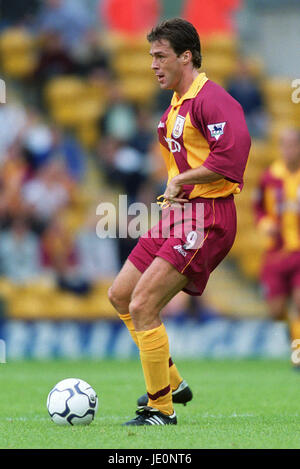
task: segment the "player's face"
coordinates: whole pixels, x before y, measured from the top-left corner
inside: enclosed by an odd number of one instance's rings
[[[161,40],[153,42],[151,47],[150,54],[153,58],[151,67],[155,73],[160,86],[163,89],[169,89],[176,90],[177,87],[182,77],[183,67],[182,57],[176,55],[170,44],[168,40],[162,38]]]
[[[280,146],[283,158],[287,165],[296,165],[300,163],[300,139],[299,135],[296,131],[292,130],[287,130],[281,135],[280,142]]]

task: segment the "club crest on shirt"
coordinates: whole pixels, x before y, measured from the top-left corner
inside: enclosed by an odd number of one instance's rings
[[[208,128],[211,134],[211,137],[216,139],[217,141],[220,137],[220,136],[224,134],[224,128],[226,124],[226,122],[221,122],[223,123],[218,123],[207,125]]]
[[[172,134],[174,138],[179,138],[182,134],[186,118],[180,115],[177,115]]]

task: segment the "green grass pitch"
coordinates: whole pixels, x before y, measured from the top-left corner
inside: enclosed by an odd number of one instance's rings
[[[184,377],[189,383],[194,393],[194,400],[186,406],[176,405],[178,425],[165,427],[121,427],[122,423],[134,416],[136,398],[145,391],[139,361],[89,361],[57,361],[39,361],[9,362],[0,366],[0,448],[81,448],[138,449],[142,448],[159,449],[244,448],[300,448],[300,373],[293,371],[288,361],[268,360],[236,360],[216,361],[204,360],[178,361],[177,365]],[[68,377],[78,377],[85,380],[96,389],[99,397],[99,408],[96,418],[88,427],[59,427],[51,421],[46,408],[46,399],[49,391],[58,381]]]

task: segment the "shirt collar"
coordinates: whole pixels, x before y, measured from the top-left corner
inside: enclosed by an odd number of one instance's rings
[[[205,73],[200,73],[195,79],[188,90],[187,91],[180,99],[175,91],[174,93],[171,102],[172,107],[173,106],[177,106],[182,104],[184,100],[191,99],[195,98],[196,96],[208,79]]]

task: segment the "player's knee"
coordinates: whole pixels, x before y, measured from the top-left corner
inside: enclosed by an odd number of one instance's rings
[[[131,301],[129,305],[129,312],[132,318],[136,330],[142,330],[147,329],[152,326],[156,322],[159,317],[159,310],[152,305],[147,299],[146,297],[142,296],[137,296],[139,297],[134,297]]]
[[[108,292],[107,292],[109,300],[112,304],[113,306],[114,304],[114,295],[112,285],[108,290]]]
[[[108,292],[108,296],[109,300],[114,307],[118,310],[124,308],[124,306],[127,310],[128,304],[128,298],[126,297],[112,285],[109,289]]]
[[[145,318],[149,318],[155,315],[155,308],[153,308],[147,298],[143,295],[136,295],[138,296],[133,296],[133,297],[129,305],[129,311],[133,320],[139,321],[143,321]]]
[[[136,298],[132,299],[129,305],[129,313],[130,313],[132,318],[140,318],[143,313],[145,310],[145,308],[143,306],[143,300],[142,302],[139,298]]]

